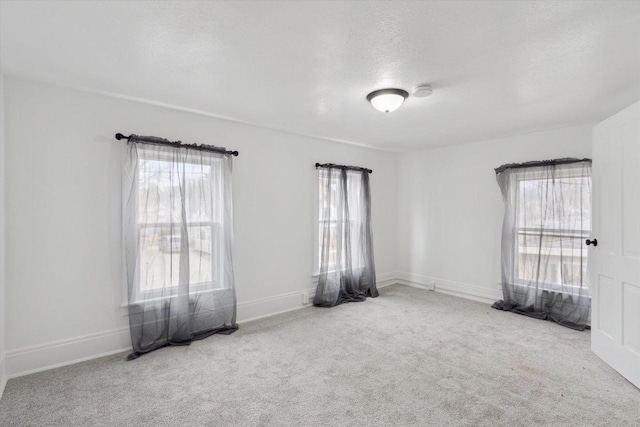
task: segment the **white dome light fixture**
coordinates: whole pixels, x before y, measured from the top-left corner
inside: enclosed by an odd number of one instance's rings
[[[390,112],[394,111],[400,107],[409,95],[405,90],[394,88],[385,89],[377,90],[368,94],[366,98],[376,110],[383,112]]]

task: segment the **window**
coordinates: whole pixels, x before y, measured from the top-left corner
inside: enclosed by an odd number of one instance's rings
[[[336,265],[344,266],[350,264],[353,269],[363,268],[365,263],[360,238],[346,239],[342,237],[346,233],[360,233],[363,225],[361,212],[364,210],[362,194],[362,181],[360,172],[346,171],[346,186],[340,178],[341,174],[334,172],[330,174],[330,169],[318,169],[318,200],[315,253],[315,271],[318,272],[322,257],[323,233],[329,233],[327,252],[329,271],[336,271]],[[343,196],[346,190],[347,196],[345,200]]]
[[[130,135],[123,170],[123,210],[124,262],[127,287],[126,292],[133,353],[129,355],[129,359],[168,345],[183,344],[223,331],[229,333],[236,330],[236,303],[231,249],[233,242],[232,191],[231,185],[232,153],[218,149],[200,145],[187,145],[158,138]]]
[[[494,308],[516,312],[538,318],[551,320],[568,327],[581,330],[587,326],[590,311],[591,293],[588,275],[588,251],[584,241],[590,235],[591,221],[591,159],[563,158],[503,165],[496,169],[496,176],[505,204],[502,232],[501,275],[503,299],[493,304]]]
[[[191,162],[183,159],[177,163],[170,153],[144,149],[138,149],[137,188],[137,222],[139,259],[137,299],[160,297],[176,292],[181,280],[180,273],[184,274],[183,282],[189,282],[189,292],[198,292],[207,289],[222,288],[223,255],[222,206],[222,165],[220,159],[212,159],[204,163]]]
[[[338,304],[355,301],[362,301],[369,297],[379,296],[376,285],[371,212],[370,170],[358,167],[329,164],[318,170],[317,225],[315,252],[315,261],[317,265],[318,279],[314,300],[315,306],[332,307]]]
[[[591,225],[590,198],[590,176],[577,175],[575,168],[555,176],[539,176],[524,173],[517,180],[517,198],[516,202],[517,238],[515,263],[517,283],[542,285],[544,289],[571,293],[588,282],[587,276],[588,260],[584,240],[589,237]]]

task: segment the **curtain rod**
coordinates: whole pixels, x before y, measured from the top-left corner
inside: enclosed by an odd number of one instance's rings
[[[370,173],[374,172],[370,169],[362,167],[343,165],[341,165],[330,163],[323,164],[317,163],[315,165],[316,168],[332,168],[349,170],[366,171]]]
[[[172,141],[162,138],[150,136],[141,136],[133,134],[126,136],[121,133],[116,133],[114,137],[118,140],[122,140],[122,139],[139,141],[143,143],[168,146],[177,147],[181,147],[191,149],[227,154],[235,156],[239,155],[239,151],[229,151],[222,147],[218,147],[210,145],[200,144],[185,144],[180,141]]]
[[[499,168],[494,168],[496,175],[501,173],[508,169],[526,168],[531,167],[550,166],[584,162],[588,163],[592,163],[592,160],[588,158],[579,159],[577,158],[559,158],[561,159],[556,159],[537,161],[533,161],[522,163],[517,163],[505,164],[498,167]]]

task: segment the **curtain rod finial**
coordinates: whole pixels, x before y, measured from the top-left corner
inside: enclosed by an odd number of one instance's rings
[[[127,139],[129,138],[125,137],[122,133],[116,133],[115,136],[116,139],[119,140],[124,139],[122,138]]]

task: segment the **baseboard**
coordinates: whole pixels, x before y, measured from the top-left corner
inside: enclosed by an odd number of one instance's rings
[[[502,293],[501,289],[494,289],[456,282],[439,279],[434,279],[436,282],[436,292],[439,292],[491,304],[502,298]]]
[[[397,272],[397,282],[401,284],[431,291],[435,290],[435,282],[431,278],[411,273],[401,272]]]
[[[389,272],[387,273],[377,274],[376,277],[376,285],[379,289],[380,288],[391,285],[397,283],[398,273],[399,272]]]
[[[292,292],[250,301],[238,303],[238,323],[243,323],[267,317],[292,311],[310,306],[315,295],[317,283],[317,277],[313,277],[311,282],[313,286],[305,290]],[[389,272],[376,275],[377,287],[380,288],[391,285],[396,283],[397,272]]]
[[[484,287],[437,278],[429,276],[424,276],[411,273],[398,272],[398,283],[447,294],[490,304],[502,298],[502,292],[500,286],[488,287]]]
[[[29,374],[77,363],[96,358],[127,351],[131,349],[129,327],[124,327],[117,329],[36,345],[9,351],[6,354],[6,360],[7,378],[10,379]]]
[[[310,301],[313,297],[315,292],[315,288],[309,288],[305,290],[292,292],[244,302],[237,303],[237,320],[240,324],[251,321],[303,308],[310,305]]]
[[[15,349],[7,352],[3,363],[6,367],[6,373],[3,386],[6,380],[46,370],[60,367],[131,350],[129,327],[122,327],[117,329]],[[240,324],[251,321],[311,306],[315,291],[315,286],[302,290],[238,303],[237,320]],[[396,272],[391,272],[377,275],[377,281],[380,288],[396,283]]]
[[[1,399],[5,389],[8,379],[7,380],[6,369],[6,358],[4,353],[0,355],[0,399]]]

